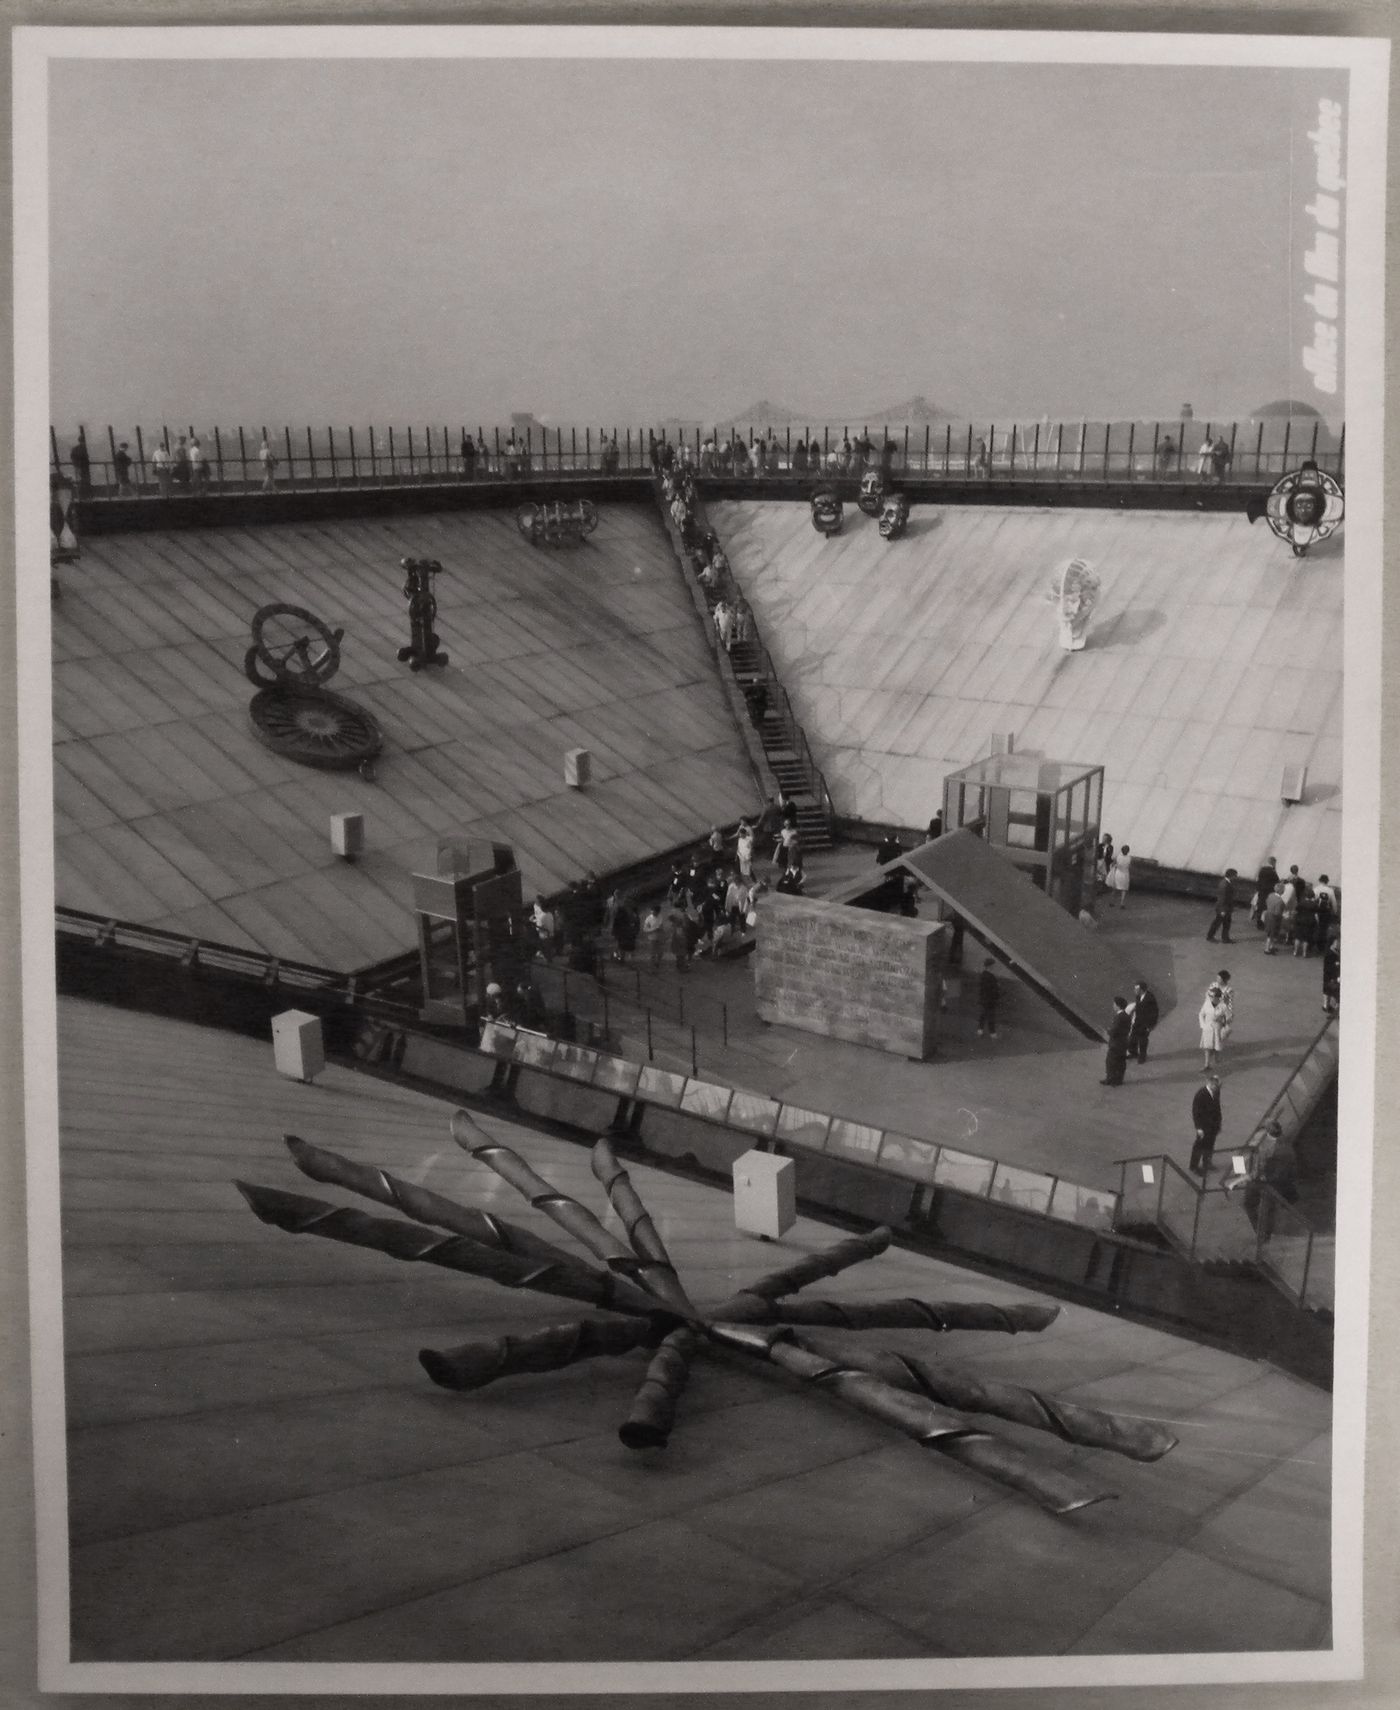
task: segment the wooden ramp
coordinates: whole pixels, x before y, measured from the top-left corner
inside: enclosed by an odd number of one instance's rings
[[[664,532],[648,506],[603,505],[599,531],[580,549],[548,552],[526,544],[507,511],[95,537],[60,575],[62,595],[53,607],[55,836],[59,902],[343,970],[405,950],[414,941],[408,875],[433,868],[439,838],[467,834],[513,845],[529,891],[553,890],[590,869],[602,872],[705,834],[758,804],[757,788]],[[246,716],[253,690],[241,672],[253,611],[269,601],[303,605],[346,633],[335,688],[372,711],[387,739],[373,783],[284,761],[258,744]],[[439,558],[439,628],[450,666],[414,676],[394,656],[408,630],[401,557]],[[352,868],[330,854],[328,816],[345,810],[365,813],[368,853]],[[564,752],[577,746],[591,751],[593,784],[580,791],[564,785]]]
[[[1017,747],[1104,764],[1106,770],[1103,827],[1136,855],[1203,872],[1253,871],[1266,854],[1337,880],[1341,866],[1342,540],[1300,561],[1243,515],[979,506],[914,506],[908,536],[892,544],[851,507],[843,533],[827,541],[813,530],[805,503],[717,502],[709,511],[843,815],[922,828],[940,806],[944,775],[986,754],[992,735],[1014,731]],[[1073,554],[1091,560],[1103,584],[1085,652],[1060,650],[1047,594],[1053,566]],[[1306,801],[1285,807],[1278,788],[1285,766],[1308,767]]]
[[[888,865],[905,867],[967,921],[972,931],[1002,955],[1015,971],[1065,1018],[1089,1036],[1106,1039],[1115,995],[1130,999],[1136,975],[1098,933],[1087,930],[1013,865],[970,831],[961,830],[925,844]],[[969,977],[973,971],[971,958],[964,960]]]

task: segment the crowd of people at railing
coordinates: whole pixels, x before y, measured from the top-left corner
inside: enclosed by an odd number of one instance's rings
[[[901,443],[887,429],[813,428],[734,427],[669,434],[668,430],[586,431],[512,427],[507,433],[445,429],[385,440],[370,429],[367,443],[327,433],[317,447],[309,431],[299,451],[288,429],[230,440],[191,429],[120,440],[108,428],[109,455],[98,461],[81,429],[62,459],[56,434],[52,436],[53,475],[71,482],[79,497],[191,496],[217,489],[277,491],[287,481],[296,486],[407,480],[521,480],[549,474],[617,475],[679,468],[710,478],[858,479],[868,471],[991,479],[994,475],[1052,475],[1104,480],[1114,475],[1221,483],[1235,475],[1275,475],[1309,457],[1341,471],[1341,452],[1319,446],[1319,426],[1265,447],[1263,423],[1237,447],[1238,428],[1182,423],[1114,442],[1114,424],[1104,424],[1102,446],[1079,424],[1004,429],[924,431],[921,446],[905,428]]]

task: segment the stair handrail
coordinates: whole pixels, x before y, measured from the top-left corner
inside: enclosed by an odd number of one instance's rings
[[[1338,1016],[1330,1014],[1295,1065],[1286,1081],[1259,1119],[1258,1127],[1262,1128],[1284,1104],[1294,1083],[1308,1065],[1324,1039],[1330,1034],[1335,1033]],[[1323,1091],[1328,1083],[1324,1082]]]
[[[834,806],[824,774],[816,762],[804,730],[793,710],[790,697],[777,672],[770,653],[763,641],[756,619],[751,619],[750,634],[762,666],[765,682],[777,690],[782,702],[781,713],[785,734],[797,752],[812,793],[817,796],[829,818],[835,818]]]

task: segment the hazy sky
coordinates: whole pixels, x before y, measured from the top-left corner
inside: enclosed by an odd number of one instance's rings
[[[501,422],[514,409],[565,422],[727,417],[763,397],[818,416],[873,410],[920,392],[957,416],[1174,417],[1182,401],[1219,418],[1298,392],[1295,219],[1312,164],[1301,131],[1338,74],[1246,69],[690,62],[423,61],[56,62],[51,83],[53,417],[59,424]]]

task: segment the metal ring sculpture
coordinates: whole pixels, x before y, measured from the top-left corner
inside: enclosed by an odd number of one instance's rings
[[[843,525],[844,508],[840,495],[830,488],[822,488],[812,494],[810,502],[813,528],[829,538],[840,532]]]
[[[882,473],[877,469],[866,470],[861,478],[857,502],[859,508],[866,516],[875,517],[880,515],[884,499],[884,479]]]
[[[599,517],[596,505],[588,498],[565,502],[560,500],[524,503],[517,509],[516,518],[518,529],[532,545],[558,546],[579,543],[597,529]]]
[[[1279,480],[1261,506],[1252,502],[1246,512],[1251,523],[1263,516],[1273,533],[1290,546],[1294,556],[1302,558],[1312,545],[1331,536],[1344,520],[1345,508],[1343,491],[1337,481],[1310,460]]]
[[[244,673],[258,690],[248,710],[255,734],[266,747],[286,758],[323,769],[358,768],[365,778],[372,777],[372,763],[384,743],[377,722],[359,705],[324,688],[339,668],[342,629],[332,630],[305,608],[275,603],[261,607],[253,616],[252,644],[245,655]]]
[[[892,493],[885,496],[879,515],[879,534],[886,540],[898,539],[906,532],[910,511],[910,501],[905,493]]]

